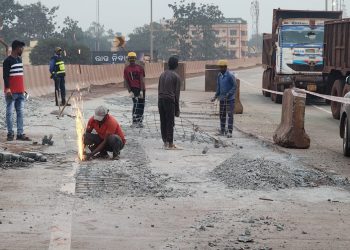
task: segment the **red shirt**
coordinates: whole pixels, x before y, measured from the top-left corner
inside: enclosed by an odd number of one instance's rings
[[[135,65],[128,65],[124,70],[124,78],[129,85],[130,88],[135,88],[142,89],[145,87],[140,84],[142,84],[141,81],[145,76],[145,72],[143,67],[137,64],[133,64]]]
[[[126,140],[123,132],[119,124],[116,120],[115,118],[108,114],[107,114],[105,119],[103,123],[101,125],[99,121],[94,120],[94,117],[91,117],[88,122],[87,127],[87,132],[91,133],[93,129],[96,131],[100,138],[104,140],[108,135],[115,134],[119,136],[122,140],[123,144],[125,144]]]

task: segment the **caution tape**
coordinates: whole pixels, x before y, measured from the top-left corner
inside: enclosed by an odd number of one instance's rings
[[[296,91],[295,93],[297,94],[301,92],[307,94],[315,96],[328,100],[340,103],[346,104],[350,104],[350,98],[339,97],[327,95],[317,93],[305,90],[305,89],[294,88],[292,89]],[[283,92],[275,91],[266,89],[262,89],[263,91],[275,94],[282,95],[283,97]]]

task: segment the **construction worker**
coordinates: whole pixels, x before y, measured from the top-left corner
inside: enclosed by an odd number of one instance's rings
[[[136,127],[143,128],[143,118],[145,103],[145,81],[144,83],[145,73],[144,68],[136,63],[137,56],[135,52],[129,52],[128,57],[129,65],[125,67],[124,72],[124,77],[125,85],[129,92],[129,97],[131,97],[133,102],[132,117],[132,127]]]
[[[235,77],[232,73],[227,70],[228,64],[227,60],[218,60],[218,64],[220,71],[217,78],[217,86],[215,95],[211,101],[213,102],[218,98],[220,102],[220,129],[219,134],[223,136],[227,135],[228,138],[232,138],[233,122],[235,100],[236,88],[236,81]],[[228,125],[226,130],[226,125],[227,115],[228,117]]]
[[[23,127],[24,119],[24,104],[26,99],[26,95],[24,81],[23,65],[21,57],[25,44],[26,43],[16,40],[12,42],[12,48],[11,55],[6,58],[3,63],[3,72],[4,88],[6,104],[6,113],[7,137],[7,141],[14,141],[13,120],[13,112],[15,108],[17,117],[16,121],[17,123],[17,133],[16,140],[29,141],[31,140],[24,134],[24,125]]]
[[[161,134],[165,149],[178,149],[173,142],[173,133],[175,122],[175,116],[178,117],[180,116],[179,102],[180,94],[180,88],[181,80],[179,76],[175,71],[178,66],[178,58],[173,56],[169,58],[168,62],[168,66],[169,70],[167,70],[161,74],[159,81],[158,92],[158,105],[160,117]]]
[[[55,87],[55,100],[56,106],[62,105],[61,106],[67,105],[65,106],[70,106],[70,104],[66,103],[66,99],[65,78],[65,65],[61,55],[63,50],[59,47],[55,47],[55,53],[53,57],[51,57],[49,65],[49,70],[51,74],[51,79],[55,80],[54,81]],[[59,96],[61,96],[61,104],[59,104]]]
[[[107,158],[109,157],[107,152],[113,152],[113,159],[119,159],[119,155],[124,146],[126,142],[125,136],[123,131],[119,124],[115,118],[109,114],[109,110],[104,106],[100,106],[96,108],[94,116],[89,119],[84,137],[84,149],[86,144],[92,153],[85,153],[87,161],[88,160],[94,157],[103,158]],[[94,131],[97,133],[92,133]]]

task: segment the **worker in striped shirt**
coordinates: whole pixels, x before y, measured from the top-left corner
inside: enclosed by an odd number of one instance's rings
[[[6,103],[6,123],[8,132],[7,137],[8,142],[14,140],[13,117],[14,109],[16,110],[17,118],[16,120],[17,124],[17,133],[16,140],[31,141],[24,133],[23,118],[24,120],[24,111],[25,93],[26,95],[23,74],[23,65],[21,57],[25,44],[26,43],[16,40],[12,44],[12,50],[11,55],[6,58],[3,63],[3,73],[4,87]]]

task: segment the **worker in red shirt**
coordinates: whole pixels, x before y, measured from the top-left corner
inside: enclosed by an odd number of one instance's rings
[[[101,158],[107,158],[109,157],[107,152],[113,152],[113,159],[119,159],[119,155],[125,144],[126,140],[123,132],[119,124],[115,118],[109,114],[109,110],[103,106],[98,106],[95,111],[95,115],[90,118],[87,125],[86,132],[84,136],[84,149],[86,144],[92,153],[85,153],[87,161],[88,160],[94,157]]]
[[[126,87],[128,88],[129,94],[133,101],[132,120],[133,123],[132,126],[142,128],[143,126],[142,121],[143,123],[143,118],[145,103],[145,81],[144,83],[145,73],[144,68],[136,63],[136,58],[137,56],[135,52],[129,52],[128,57],[129,65],[125,67],[124,72],[124,79]]]

